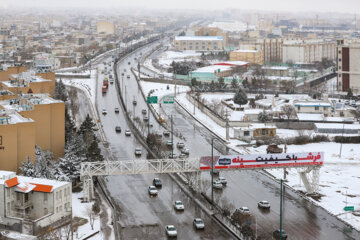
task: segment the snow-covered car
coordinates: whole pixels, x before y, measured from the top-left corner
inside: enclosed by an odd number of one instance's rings
[[[168,225],[165,227],[166,233],[166,235],[169,237],[177,237],[177,231],[174,225]]]
[[[135,100],[133,100],[133,105],[137,105],[137,101]]]
[[[195,228],[199,230],[200,229],[204,229],[205,225],[202,219],[200,218],[196,218],[193,220],[193,224]]]
[[[183,205],[182,201],[178,200],[174,202],[174,206],[175,210],[180,211],[184,210],[184,203]]]
[[[223,187],[223,185],[220,181],[216,180],[213,182],[213,188],[218,189],[222,189]]]
[[[184,148],[181,149],[181,153],[184,154],[189,155],[189,149],[184,147]]]
[[[149,195],[154,196],[156,196],[158,193],[158,191],[155,186],[149,186],[148,189]]]
[[[130,75],[127,75],[127,79],[130,79]]]
[[[121,127],[120,126],[116,126],[115,129],[115,130],[117,133],[121,133]]]
[[[218,177],[217,180],[219,181],[224,185],[228,184],[227,183],[227,181],[225,177]]]
[[[170,140],[168,140],[166,144],[169,148],[170,147],[173,145],[173,142]]]
[[[175,153],[170,153],[169,155],[169,159],[172,159],[177,158],[177,154]]]
[[[162,183],[160,179],[158,178],[154,178],[153,181],[153,185],[158,188],[161,188],[162,187]]]
[[[170,134],[170,132],[166,130],[163,132],[164,137],[165,136],[169,136]]]
[[[259,208],[268,209],[270,209],[270,203],[268,201],[264,200],[263,200],[259,202],[258,205]]]
[[[246,215],[250,215],[250,211],[248,207],[243,207],[245,206],[241,207],[238,209],[236,210],[239,211],[241,214]]]
[[[113,84],[114,82],[114,80],[112,78],[110,81],[110,84]],[[110,74],[110,76],[111,76],[111,75]]]
[[[344,103],[345,105],[349,105],[350,103],[350,101],[349,100],[345,100]]]
[[[106,115],[107,114],[107,110],[105,109],[103,109],[102,112],[103,115]]]
[[[144,114],[144,116],[147,112],[147,110],[146,109],[142,109],[142,114]]]
[[[178,148],[182,148],[186,145],[182,142],[178,142],[177,145]]]
[[[188,155],[186,154],[181,153],[179,156],[179,158],[183,159],[188,157]]]
[[[139,156],[140,155],[142,154],[141,148],[137,147],[135,150],[135,155]]]
[[[131,136],[131,131],[128,129],[125,130],[125,135],[127,136]]]
[[[144,121],[148,121],[149,120],[148,116],[144,116],[143,119]]]
[[[115,113],[119,113],[119,108],[117,107],[114,109]]]

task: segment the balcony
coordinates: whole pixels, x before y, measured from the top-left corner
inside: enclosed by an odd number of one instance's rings
[[[20,209],[22,210],[32,206],[32,202],[31,201],[23,202],[18,201],[15,203],[15,207],[16,209]]]

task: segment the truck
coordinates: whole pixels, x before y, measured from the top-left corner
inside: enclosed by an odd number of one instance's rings
[[[107,93],[107,86],[103,85],[102,88],[102,93],[103,95]]]
[[[282,153],[283,151],[283,149],[279,147],[275,144],[272,144],[268,145],[268,146],[266,150],[268,154],[271,153]]]

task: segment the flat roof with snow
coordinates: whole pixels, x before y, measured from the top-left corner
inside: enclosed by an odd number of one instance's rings
[[[254,53],[259,52],[259,50],[255,50],[245,49],[238,49],[240,50],[236,50],[232,52],[243,53]]]
[[[295,101],[294,106],[298,107],[296,106],[307,107],[331,107],[331,104],[326,102],[296,102]]]
[[[210,66],[204,67],[197,69],[192,73],[214,73],[215,70],[217,73],[220,68],[220,72],[225,71],[227,71],[231,69],[231,66],[216,65],[212,65]]]
[[[221,36],[176,36],[175,39],[177,41],[194,41],[198,40],[205,41],[222,41],[223,39],[223,37]]]

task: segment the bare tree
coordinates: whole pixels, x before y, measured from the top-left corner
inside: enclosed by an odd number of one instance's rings
[[[293,106],[291,105],[285,105],[281,107],[282,114],[286,115],[288,122],[292,116],[295,115],[295,110]]]
[[[90,206],[92,205],[87,205],[84,211],[85,212],[83,213],[87,215],[89,219],[89,223],[91,227],[92,230],[94,230],[94,224],[96,219],[98,215],[100,210],[96,207],[96,203],[93,204],[95,205]]]

